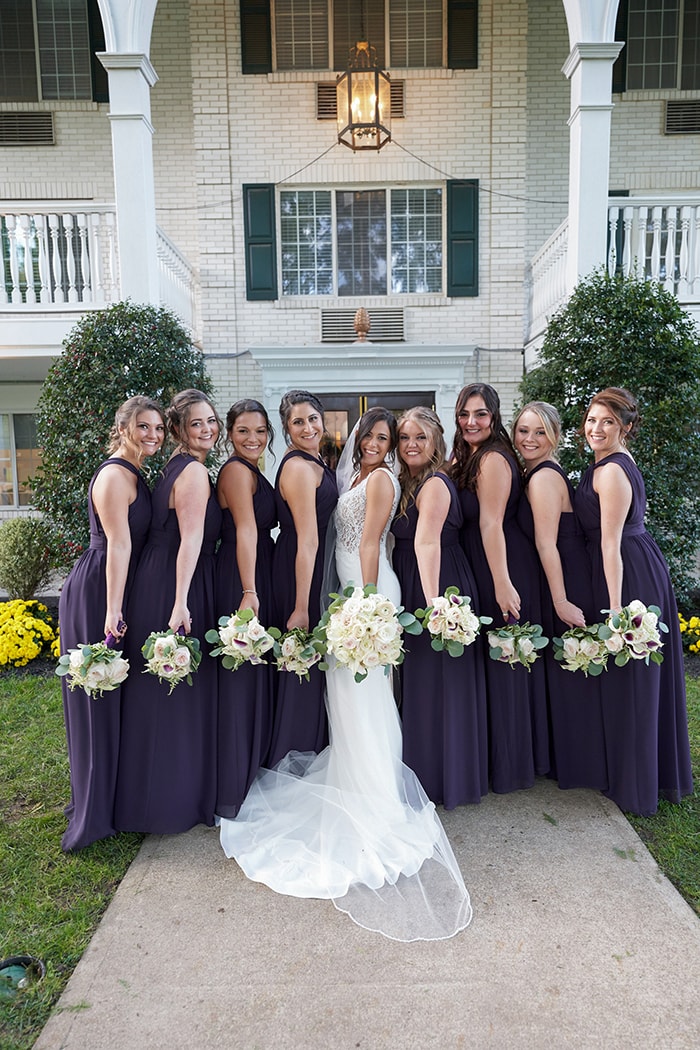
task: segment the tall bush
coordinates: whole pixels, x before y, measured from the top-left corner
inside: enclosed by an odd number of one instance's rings
[[[69,567],[88,541],[89,533],[86,493],[91,476],[104,457],[109,434],[117,407],[132,395],[141,394],[154,398],[166,406],[176,391],[194,386],[211,397],[213,387],[204,367],[203,356],[192,344],[190,337],[177,318],[168,309],[122,301],[104,310],[86,313],[63,341],[63,352],[50,367],[39,398],[37,428],[39,445],[43,448],[43,464],[38,476],[33,480],[36,506],[43,511],[56,536],[61,567]],[[162,465],[162,455],[145,461],[143,473],[152,478]]]
[[[553,317],[548,327],[538,364],[521,382],[522,403],[537,398],[554,404],[561,412],[564,438],[561,454],[562,465],[573,476],[580,474],[592,458],[577,432],[591,396],[606,386],[626,386],[638,399],[642,420],[642,428],[631,449],[645,480],[648,500],[647,525],[666,555],[679,600],[686,600],[695,582],[696,553],[700,539],[700,332],[674,296],[655,282],[597,271],[580,282],[567,304]]]

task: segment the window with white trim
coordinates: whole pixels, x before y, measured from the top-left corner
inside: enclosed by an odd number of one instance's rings
[[[32,413],[0,413],[0,507],[23,507],[32,505],[33,495],[29,482],[36,474],[41,464],[42,457],[41,450],[37,445],[36,424],[36,416]]]
[[[684,89],[689,90],[700,90],[700,0],[627,0],[626,9],[621,4],[622,30],[618,35],[627,42],[622,55],[626,72],[626,90]]]
[[[439,186],[405,189],[281,190],[279,198],[282,295],[314,295],[365,296],[410,293],[443,294],[443,229],[442,190]]]
[[[104,38],[97,0],[0,0],[0,99],[18,101],[81,99],[105,101],[107,97],[106,73],[94,54],[95,50],[104,50]]]

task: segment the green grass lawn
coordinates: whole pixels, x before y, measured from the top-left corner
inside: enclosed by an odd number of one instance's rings
[[[59,844],[66,823],[62,810],[68,797],[69,787],[59,679],[7,672],[0,674],[0,957],[28,953],[47,961],[47,977],[39,984],[20,993],[13,1001],[0,1001],[0,1049],[5,1050],[30,1050],[87,944],[115,890],[139,848],[143,836],[126,834],[96,843],[76,854],[64,855]],[[700,915],[700,787],[677,807],[662,803],[657,816],[630,820],[666,875]],[[689,718],[696,785],[700,785],[700,680],[688,679]]]

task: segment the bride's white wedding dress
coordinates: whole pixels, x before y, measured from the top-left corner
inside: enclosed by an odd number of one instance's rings
[[[292,752],[272,770],[260,770],[235,820],[221,819],[221,844],[228,857],[234,857],[247,876],[287,895],[328,899],[362,926],[402,941],[449,938],[469,924],[472,908],[457,863],[435,810],[412,771],[402,763],[401,727],[389,679],[379,667],[358,684],[346,668],[336,666],[327,673],[327,704],[331,744],[320,754]],[[336,567],[342,586],[361,583],[359,548],[365,516],[367,478],[340,497],[336,511]],[[396,491],[393,510],[381,539],[377,590],[400,605],[400,589],[386,552],[386,538],[399,496],[398,483],[392,472],[380,467],[391,477]]]

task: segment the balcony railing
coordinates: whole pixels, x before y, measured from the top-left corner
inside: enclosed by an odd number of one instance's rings
[[[115,205],[87,203],[60,207],[55,204],[23,204],[4,205],[0,211],[0,236],[2,259],[2,280],[0,284],[0,307],[52,311],[55,307],[62,311],[105,306],[121,299]],[[157,230],[157,249],[160,278],[160,302],[174,311],[191,330],[195,330],[195,275],[186,260],[162,232]]]
[[[700,199],[686,199],[662,202],[657,198],[638,198],[611,199],[608,209],[608,245],[606,262],[608,273],[632,274],[661,283],[666,289],[677,296],[682,305],[692,307],[694,313],[699,312],[694,304],[700,304]],[[529,270],[529,308],[526,322],[525,343],[530,343],[542,335],[551,316],[566,300],[566,260],[568,245],[568,219],[549,238],[533,258]]]

